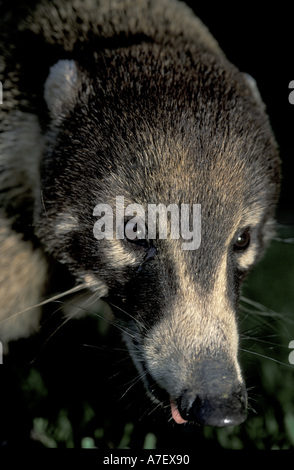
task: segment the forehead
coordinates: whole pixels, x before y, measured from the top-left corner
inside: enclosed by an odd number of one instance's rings
[[[255,143],[254,137],[231,136],[227,133],[209,139],[202,136],[203,142],[199,142],[196,129],[192,128],[187,136],[167,135],[146,135],[143,142],[139,142],[135,151],[130,148],[132,160],[127,169],[124,164],[116,167],[115,181],[111,173],[108,178],[110,188],[119,191],[132,202],[137,203],[172,204],[189,203],[202,204],[203,210],[216,214],[238,206],[247,209],[263,198],[270,198],[274,188],[270,183],[272,176],[265,166],[263,161],[268,157]]]

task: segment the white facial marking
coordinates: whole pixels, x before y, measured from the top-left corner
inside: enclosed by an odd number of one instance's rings
[[[89,274],[85,274],[84,276],[84,280],[87,286],[87,288],[91,290],[91,291],[95,291],[99,297],[103,297],[107,295],[108,293],[108,288],[107,286],[103,281],[99,279],[94,275]]]
[[[170,306],[161,321],[157,323],[145,340],[145,357],[149,368],[152,372],[154,379],[165,388],[166,372],[167,368],[171,376],[176,374],[179,391],[189,378],[189,374],[193,372],[193,368],[207,356],[217,361],[221,350],[221,356],[226,357],[234,366],[237,379],[242,382],[241,370],[238,361],[238,347],[239,339],[235,314],[228,297],[227,284],[227,253],[225,253],[220,263],[216,267],[217,275],[210,294],[205,293],[191,282],[188,271],[179,263],[179,274],[181,278],[181,286],[184,286],[178,296],[175,304]],[[160,347],[160,354],[156,351]]]
[[[50,69],[49,75],[46,81],[44,89],[44,96],[52,116],[56,118],[60,116],[66,108],[71,106],[75,96],[78,79],[77,67],[73,60],[60,60],[54,65]]]
[[[61,213],[59,214],[58,215],[58,221],[56,224],[55,228],[55,232],[56,236],[64,235],[72,231],[77,229],[79,226],[78,219],[69,213]]]
[[[133,266],[135,267],[139,265],[138,259],[135,255],[130,252],[128,252],[122,244],[122,241],[113,239],[114,240],[107,240],[108,247],[106,257],[107,255],[107,260],[110,265],[114,267],[122,267]]]
[[[248,269],[253,265],[258,254],[258,249],[256,244],[251,242],[250,241],[250,246],[243,253],[241,252],[236,254],[238,264],[241,269]]]

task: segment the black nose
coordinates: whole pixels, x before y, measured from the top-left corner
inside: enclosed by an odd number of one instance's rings
[[[247,414],[246,410],[247,398],[246,390],[241,389],[236,392],[221,396],[204,396],[202,397],[197,395],[195,399],[191,398],[191,393],[186,389],[177,401],[178,410],[182,418],[188,421],[193,421],[199,424],[221,427],[240,424],[246,420]]]

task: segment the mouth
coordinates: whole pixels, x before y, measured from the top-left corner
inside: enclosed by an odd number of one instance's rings
[[[187,420],[183,419],[181,415],[175,402],[171,399],[170,398],[170,402],[172,417],[177,424],[184,424],[188,422]]]
[[[247,393],[241,389],[234,393],[230,397],[222,396],[206,396],[202,398],[196,394],[192,405],[188,410],[184,404],[185,400],[186,390],[178,398],[170,396],[166,390],[160,387],[149,372],[146,365],[141,362],[141,366],[144,372],[144,381],[148,394],[152,401],[162,406],[165,410],[170,409],[171,417],[176,424],[182,424],[207,425],[215,427],[223,427],[241,424],[247,419]]]
[[[152,372],[143,358],[139,358],[137,352],[141,343],[132,339],[132,359],[139,372],[148,395],[152,402],[160,406],[166,414],[169,410],[169,421],[171,420],[177,424],[206,425],[216,427],[236,426],[244,422],[247,417],[247,393],[245,384],[236,373],[235,368],[233,373],[227,374],[226,381],[216,381],[213,386],[209,380],[215,371],[220,375],[219,369],[215,370],[215,364],[209,364],[207,375],[207,380],[206,387],[202,377],[202,389],[198,389],[197,384],[197,373],[189,386],[185,381],[182,391],[179,387],[179,384],[176,378],[173,379],[175,382],[173,387],[171,378],[168,377],[168,370],[166,370],[166,381],[169,382],[169,389],[175,388],[176,393],[174,394],[158,383],[153,377]],[[227,369],[221,369],[223,375]],[[137,346],[136,351],[133,350],[135,345]]]
[[[144,381],[148,394],[152,401],[158,403],[165,409],[166,409],[170,406],[171,415],[174,421],[178,424],[183,424],[188,423],[188,420],[183,419],[178,409],[176,402],[173,398],[169,396],[168,392],[161,388],[152,377],[147,368],[145,364],[141,361],[141,366],[144,371]]]

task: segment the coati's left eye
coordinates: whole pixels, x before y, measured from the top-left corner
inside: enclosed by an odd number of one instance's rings
[[[250,236],[249,229],[247,228],[239,234],[235,241],[234,246],[234,251],[242,251],[246,250],[249,246],[250,242]]]

